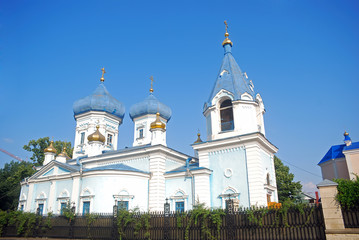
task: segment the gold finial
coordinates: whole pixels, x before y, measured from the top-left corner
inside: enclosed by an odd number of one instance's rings
[[[45,150],[44,148],[44,152],[48,152],[55,153],[56,155],[57,151],[53,145],[54,141],[53,143],[53,140],[51,140],[50,144]]]
[[[345,131],[344,136],[348,136],[349,134],[349,133]]]
[[[197,135],[198,137],[196,141],[195,140],[194,144],[203,142],[200,137],[200,135],[201,135],[199,131],[198,131]]]
[[[229,38],[227,37],[229,36],[228,29],[228,25],[226,19],[224,22],[226,31],[225,33],[225,37],[226,37],[222,44],[223,47],[225,44],[230,44],[232,46],[233,44]]]
[[[102,82],[104,82],[105,78],[104,80],[104,75],[106,72],[104,68],[104,66],[101,70],[102,72],[102,76],[100,80]]]
[[[160,114],[158,111],[156,114],[156,120],[150,124],[150,128],[153,129],[165,129],[166,126],[165,123],[163,123],[160,119]]]
[[[153,83],[154,81],[153,76],[150,77],[151,83],[150,93],[152,93],[154,91],[153,88]]]
[[[60,156],[65,157],[67,160],[71,158],[67,155],[66,148],[66,147],[64,144],[63,149],[63,151],[57,156]]]
[[[89,142],[93,141],[97,141],[102,142],[104,143],[106,139],[105,140],[105,136],[102,135],[99,130],[99,125],[96,126],[96,131],[90,135],[88,136],[88,140]]]

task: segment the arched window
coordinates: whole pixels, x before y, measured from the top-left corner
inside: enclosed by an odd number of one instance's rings
[[[228,100],[223,101],[220,106],[221,127],[221,131],[227,131],[232,130],[234,129],[233,114],[233,109],[231,100],[228,99]]]

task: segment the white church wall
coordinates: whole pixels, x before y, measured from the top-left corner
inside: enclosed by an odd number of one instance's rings
[[[248,182],[247,176],[246,161],[245,150],[241,147],[236,147],[234,148],[226,149],[213,152],[209,152],[209,158],[210,168],[213,172],[210,178],[211,192],[211,206],[217,208],[224,208],[222,198],[218,197],[229,187],[237,190],[239,194],[239,205],[245,207],[249,207],[249,203]]]
[[[250,192],[250,206],[267,206],[267,202],[266,197],[264,186],[263,177],[264,168],[262,164],[262,160],[261,149],[259,145],[254,143],[246,145],[247,166],[248,172],[248,181]]]
[[[262,162],[264,173],[263,171],[262,177],[264,181],[265,185],[267,182],[266,183],[267,178],[267,172],[269,175],[270,186],[276,186],[276,180],[274,164],[273,155],[271,155],[268,153],[262,150],[261,153]],[[268,193],[272,195],[271,200],[273,202],[278,202],[277,190],[275,188],[269,187],[271,189],[267,189],[266,195]]]

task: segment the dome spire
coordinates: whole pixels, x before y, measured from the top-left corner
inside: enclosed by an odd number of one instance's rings
[[[104,76],[104,75],[106,72],[104,68],[104,67],[101,69],[102,73],[102,77],[100,79],[101,82],[104,82],[105,81]]]
[[[222,44],[222,46],[226,46],[224,45],[229,44],[232,46],[233,46],[233,44],[229,38],[228,39],[229,35],[228,30],[228,26],[227,21],[224,21],[226,31],[225,36],[226,37]]]
[[[153,84],[154,80],[152,75],[150,78],[151,82],[151,87],[149,91],[151,92],[149,93],[153,93],[154,89],[153,88]]]

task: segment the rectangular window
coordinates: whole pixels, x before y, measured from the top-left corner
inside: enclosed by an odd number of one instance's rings
[[[88,201],[84,202],[83,203],[83,215],[90,213],[90,202]]]
[[[130,202],[126,201],[118,201],[118,210],[128,210],[128,203]]]
[[[43,210],[44,204],[39,204],[38,207],[38,213],[39,215],[43,215]]]
[[[175,206],[176,212],[184,212],[184,201],[179,201],[181,202],[176,202]]]
[[[85,132],[82,132],[81,135],[81,139],[80,144],[84,144],[85,138]]]
[[[63,215],[63,211],[67,206],[67,204],[65,203],[61,203],[60,211],[60,215]]]
[[[143,128],[142,127],[140,130],[139,128],[139,138],[143,138],[144,136],[143,132],[144,133]]]
[[[24,206],[23,203],[20,207],[20,211],[23,211],[24,210]]]
[[[112,137],[114,137],[110,134],[108,134],[107,137],[107,143],[108,145],[112,144]]]

